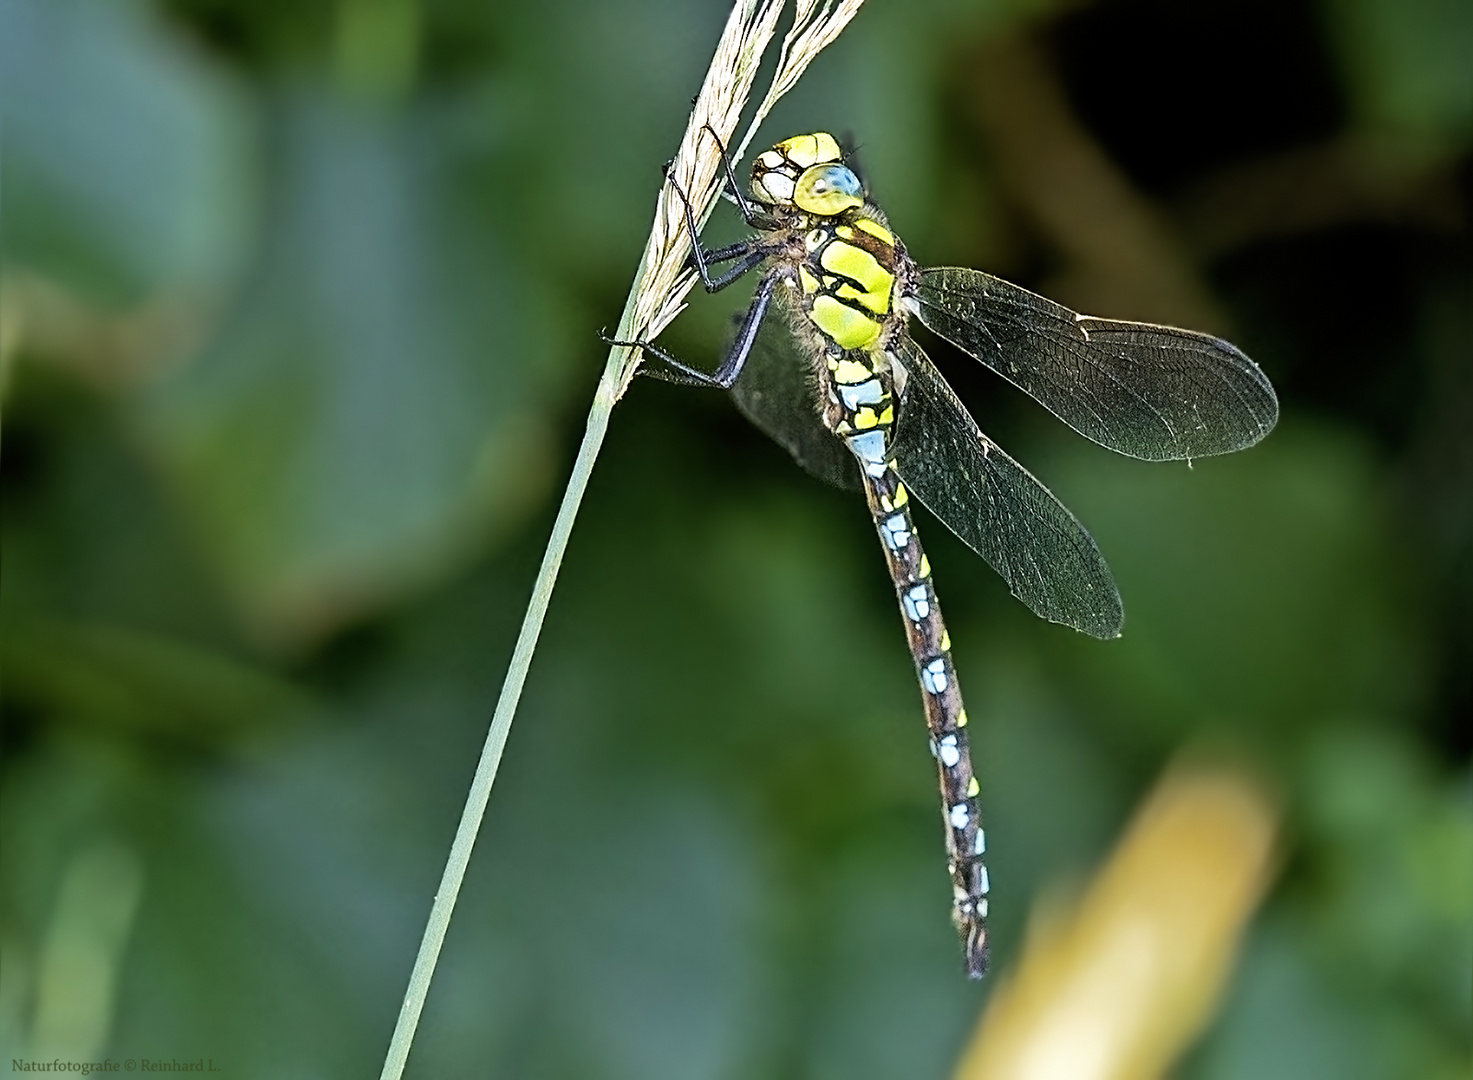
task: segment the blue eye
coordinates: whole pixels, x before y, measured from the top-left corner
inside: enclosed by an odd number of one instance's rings
[[[816,193],[836,192],[842,194],[857,197],[863,196],[862,186],[857,176],[848,168],[842,165],[831,165],[823,168],[815,179],[814,188]]]

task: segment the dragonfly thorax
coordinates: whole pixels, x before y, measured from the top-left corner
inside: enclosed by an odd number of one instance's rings
[[[837,220],[819,218],[804,237],[805,256],[796,269],[796,283],[801,294],[803,315],[825,340],[825,352],[865,349],[875,344],[895,317],[897,284],[905,260],[897,239],[881,222],[859,211]]]

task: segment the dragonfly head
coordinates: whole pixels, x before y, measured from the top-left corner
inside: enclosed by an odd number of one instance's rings
[[[758,200],[771,205],[794,207],[819,216],[833,216],[864,204],[863,186],[854,172],[843,163],[841,150],[833,136],[821,132],[789,138],[758,156],[753,164],[752,193]]]

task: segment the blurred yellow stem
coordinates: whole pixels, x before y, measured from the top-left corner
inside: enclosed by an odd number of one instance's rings
[[[1256,784],[1233,770],[1175,770],[1164,779],[1137,814],[1117,848],[1070,914],[1037,918],[1018,968],[997,989],[974,1040],[956,1071],[957,1080],[1158,1080],[1209,1019],[1224,986],[1246,922],[1270,878],[1276,818],[1275,807]]]

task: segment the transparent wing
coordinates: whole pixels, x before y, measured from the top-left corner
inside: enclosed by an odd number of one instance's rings
[[[893,350],[906,375],[893,450],[899,475],[927,507],[1004,578],[1014,595],[1038,615],[1103,639],[1119,635],[1124,614],[1116,584],[1092,537],[1051,492],[984,435],[922,350],[909,338],[902,338]]]
[[[924,269],[916,298],[921,322],[1026,392],[1079,433],[1118,453],[1146,460],[1179,460],[1232,452],[1256,443],[1273,428],[1279,408],[1272,386],[1257,365],[1231,344],[1211,336],[1168,327],[1082,316],[1057,303],[985,273],[963,268]]]
[[[764,323],[746,363],[731,391],[738,408],[752,423],[789,452],[812,475],[842,489],[860,491],[859,468],[851,451],[825,427],[818,413],[810,361],[797,349],[788,327],[779,319],[768,318]],[[733,322],[732,337],[740,315]]]

